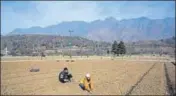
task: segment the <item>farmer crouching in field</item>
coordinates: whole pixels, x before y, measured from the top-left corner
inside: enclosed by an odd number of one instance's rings
[[[80,82],[79,86],[84,90],[88,91],[89,92],[93,90],[93,86],[91,77],[89,73],[87,74],[86,75],[86,76],[80,80]]]
[[[65,67],[63,71],[60,72],[59,77],[59,81],[62,83],[71,82],[72,75],[69,73],[68,68]]]

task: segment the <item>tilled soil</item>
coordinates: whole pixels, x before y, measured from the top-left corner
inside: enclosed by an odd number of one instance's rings
[[[163,70],[164,72],[162,64],[155,64],[152,69],[148,72],[148,74],[142,78],[141,82],[137,82],[139,83],[135,86],[134,85],[134,89],[132,90],[130,95],[163,95],[165,94],[164,77],[165,77],[164,74],[161,73],[164,73]]]
[[[125,60],[77,60],[74,62],[67,62],[60,60],[59,62],[55,61],[45,61],[37,62],[33,61],[17,62],[1,62],[1,93],[4,95],[37,95],[49,95],[47,94],[54,95],[86,95],[91,94],[81,90],[78,85],[81,78],[85,76],[86,73],[90,73],[93,79],[94,89],[91,95],[119,95],[126,94],[131,87],[135,85],[138,80],[155,64],[155,65],[148,73],[138,85],[131,93],[134,94],[151,94],[156,95],[154,94],[164,95],[163,90],[163,84],[162,80],[163,80],[162,64],[154,62],[141,62],[143,61],[138,62],[133,61],[133,62]],[[74,81],[70,83],[65,84],[61,84],[58,80],[58,74],[66,65],[73,76]],[[34,66],[40,68],[40,72],[30,72],[30,68]]]
[[[176,89],[175,85],[176,87],[175,80],[175,76],[176,78],[175,73],[175,65],[169,62],[164,64],[166,65],[164,66],[165,68],[166,81],[167,93],[167,94],[171,95],[176,94]]]

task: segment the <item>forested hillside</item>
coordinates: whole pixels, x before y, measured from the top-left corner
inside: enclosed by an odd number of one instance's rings
[[[110,43],[106,42],[101,42],[85,39],[87,38],[77,37],[62,36],[42,35],[15,35],[11,36],[1,36],[1,50],[4,50],[7,46],[7,50],[8,50],[10,55],[33,55],[33,53],[36,53],[45,52],[49,55],[52,54],[56,54],[58,55],[64,53],[62,54],[68,55],[71,49],[72,51],[72,55],[107,55],[107,50],[111,51],[111,47],[113,42]],[[127,50],[127,54],[169,54],[174,55],[175,45],[175,37],[173,37],[171,38],[159,40],[149,40],[145,41],[129,42],[125,42],[126,50]]]

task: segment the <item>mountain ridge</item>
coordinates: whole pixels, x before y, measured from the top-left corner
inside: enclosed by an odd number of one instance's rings
[[[132,41],[141,40],[160,39],[167,38],[175,35],[175,19],[174,17],[170,17],[163,19],[150,19],[146,17],[135,18],[129,19],[117,20],[113,17],[108,17],[103,20],[98,19],[91,22],[79,21],[70,21],[64,22],[66,21],[53,25],[52,25],[45,27],[35,26],[28,28],[22,28],[24,29],[18,28],[9,33],[8,35],[28,34],[39,34],[54,35],[58,35],[69,36],[69,30],[73,30],[72,36],[79,36],[88,38],[94,40],[114,41],[115,40]]]

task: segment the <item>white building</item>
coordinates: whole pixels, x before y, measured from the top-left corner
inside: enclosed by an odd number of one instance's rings
[[[7,47],[3,50],[1,50],[1,54],[7,56],[9,52],[7,48]]]

